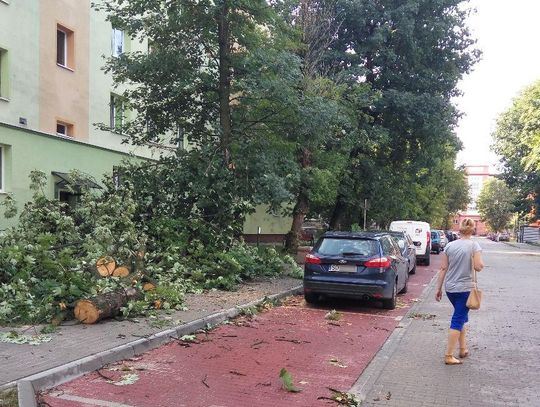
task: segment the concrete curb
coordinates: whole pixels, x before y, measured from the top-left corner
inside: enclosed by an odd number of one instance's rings
[[[51,388],[101,368],[105,365],[111,363],[137,355],[160,346],[173,340],[192,333],[208,326],[214,326],[241,314],[242,310],[257,306],[266,300],[275,301],[293,295],[301,293],[304,286],[300,285],[276,294],[270,295],[248,303],[214,313],[174,328],[169,329],[90,356],[24,378],[16,382],[18,391],[19,407],[38,407],[36,393],[47,388]]]
[[[412,322],[410,315],[417,311],[426,298],[432,293],[433,289],[436,285],[437,277],[436,273],[430,282],[424,289],[417,303],[415,303],[403,317],[403,318],[371,361],[370,363],[350,389],[348,393],[355,394],[362,403],[379,377],[397,348],[402,339],[409,328]]]

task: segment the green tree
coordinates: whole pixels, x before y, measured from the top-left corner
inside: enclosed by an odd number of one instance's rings
[[[515,210],[513,203],[512,193],[504,181],[494,178],[486,181],[479,195],[477,202],[477,206],[483,221],[486,221],[490,228],[496,232],[503,230],[507,228]]]
[[[427,175],[447,159],[453,160],[461,145],[453,131],[459,115],[452,102],[452,97],[458,95],[457,83],[477,60],[479,55],[465,23],[469,11],[462,0],[373,1],[365,0],[342,0],[338,2],[341,15],[345,16],[331,57],[333,70],[348,82],[363,80],[379,96],[360,113],[370,117],[370,125],[360,122],[369,141],[356,144],[350,152],[349,166],[342,174],[342,181],[330,222],[333,228],[347,227],[351,218],[347,213],[360,213],[359,204],[366,198],[378,202],[381,206],[371,205],[374,221],[405,216],[413,207],[418,214],[422,208],[415,195],[403,192],[413,182],[425,187],[426,181],[433,178]],[[393,201],[397,196],[400,202],[397,206]]]
[[[496,129],[493,134],[494,141],[493,150],[501,156],[502,170],[502,177],[515,194],[517,210],[524,215],[528,214],[531,219],[536,218],[540,212],[540,176],[538,152],[540,148],[540,90],[540,80],[524,90],[519,96],[515,98],[510,108],[499,116]]]

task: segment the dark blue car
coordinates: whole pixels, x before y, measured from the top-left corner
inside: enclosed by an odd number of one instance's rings
[[[403,256],[397,243],[388,233],[374,232],[325,232],[317,242],[312,251],[306,255],[304,273],[304,295],[307,302],[312,303],[317,301],[321,295],[365,299],[374,299],[381,300],[384,308],[395,309],[397,292],[406,293],[409,273],[409,264],[407,259]]]
[[[442,248],[441,239],[439,234],[438,231],[431,231],[431,251],[436,253],[437,254],[441,253]]]

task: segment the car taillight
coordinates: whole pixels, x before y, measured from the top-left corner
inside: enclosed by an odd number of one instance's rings
[[[370,268],[379,268],[377,267],[388,268],[391,264],[391,260],[386,257],[382,257],[374,259],[368,261],[364,263],[364,266]]]
[[[308,264],[321,264],[321,259],[313,254],[309,253],[305,256],[305,263]]]
[[[431,237],[430,236],[430,232],[426,232],[427,236],[427,246],[431,245],[430,244]]]

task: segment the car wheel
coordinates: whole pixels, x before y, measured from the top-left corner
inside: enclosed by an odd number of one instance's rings
[[[391,310],[395,309],[397,301],[397,282],[394,282],[392,290],[392,298],[382,300],[382,305],[384,309],[388,309]]]
[[[437,249],[435,252],[437,255],[440,254],[440,249]]]
[[[429,266],[430,264],[430,257],[428,256],[424,261],[425,266]]]
[[[403,294],[407,293],[408,289],[408,275],[406,278],[405,284],[401,291],[399,292],[402,294]]]
[[[416,261],[414,265],[414,266],[411,270],[409,274],[415,274],[416,272],[416,266],[417,268]]]
[[[318,294],[310,293],[304,293],[304,297],[306,302],[311,304],[315,304],[318,300],[319,296]]]

